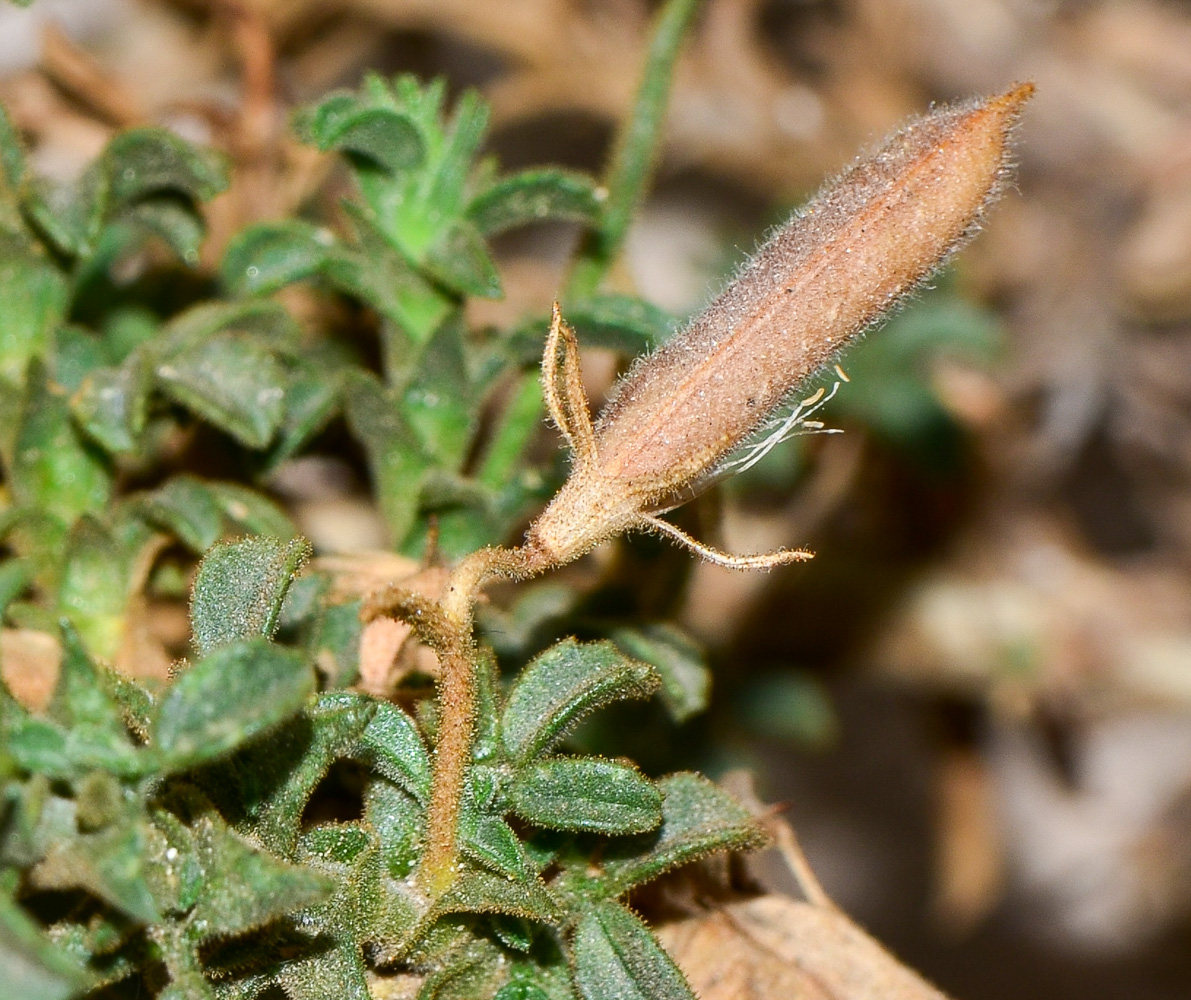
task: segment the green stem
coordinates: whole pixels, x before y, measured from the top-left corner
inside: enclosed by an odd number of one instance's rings
[[[608,194],[600,229],[588,232],[580,246],[567,283],[565,300],[573,300],[594,294],[623,245],[629,226],[648,184],[659,147],[675,61],[686,32],[698,8],[700,0],[668,0],[657,17],[643,77],[637,92],[633,113],[619,134],[605,181]]]
[[[482,484],[494,490],[501,490],[513,480],[524,452],[538,432],[541,423],[543,406],[538,371],[532,370],[520,374],[507,402],[499,424],[487,448],[476,477]]]

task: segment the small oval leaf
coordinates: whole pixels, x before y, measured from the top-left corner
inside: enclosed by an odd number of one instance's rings
[[[627,657],[610,642],[581,643],[568,638],[540,654],[525,669],[510,693],[502,716],[502,737],[505,747],[514,761],[525,761],[554,745],[586,714],[615,700],[648,697],[659,688],[659,677],[653,667]]]
[[[297,713],[315,689],[315,673],[299,654],[272,645],[264,638],[223,645],[181,675],[159,700],[154,722],[154,743],[168,770],[182,770],[223,755]]]
[[[374,715],[359,739],[357,754],[384,776],[407,792],[424,805],[429,799],[431,776],[430,759],[413,720],[400,708],[388,702],[379,702]]]
[[[514,811],[518,817],[536,825],[553,829],[612,834],[642,833],[655,829],[662,821],[662,796],[651,781],[630,765],[597,758],[555,758],[531,764],[519,770],[511,786],[510,795]]]
[[[109,144],[104,153],[104,162],[109,178],[111,201],[116,204],[138,201],[151,194],[166,191],[177,192],[198,200],[206,200],[221,192],[227,186],[227,169],[222,157],[212,151],[193,146],[174,133],[161,128],[137,128],[120,133]]]
[[[221,281],[232,293],[240,296],[267,294],[292,283],[315,275],[323,265],[333,238],[328,231],[300,220],[259,223],[240,232],[229,244],[220,265]]]
[[[485,236],[530,223],[554,220],[569,220],[595,223],[601,212],[601,197],[592,179],[586,175],[554,168],[540,168],[522,171],[499,180],[472,201],[467,210],[468,217]]]
[[[424,158],[425,149],[421,134],[408,116],[387,108],[368,108],[353,113],[323,118],[319,124],[318,144],[322,150],[336,149],[361,156],[395,174],[418,166]]]
[[[606,856],[604,869],[609,895],[618,895],[673,868],[718,851],[751,849],[764,845],[766,837],[749,812],[728,793],[700,775],[681,771],[659,780],[658,787],[662,793],[663,824],[659,833],[642,842],[637,840],[611,845]]]
[[[251,448],[265,448],[283,422],[286,376],[273,354],[254,339],[234,332],[220,332],[179,352],[157,365],[156,376],[162,389],[183,406]]]
[[[271,636],[275,630],[283,601],[291,582],[310,552],[309,543],[302,539],[283,540],[267,536],[256,536],[214,546],[204,557],[196,575],[190,610],[194,645],[201,656],[227,643],[259,636]]]
[[[575,982],[585,1000],[696,1000],[682,973],[639,918],[619,904],[605,902],[593,906],[584,913],[576,928],[571,951]]]

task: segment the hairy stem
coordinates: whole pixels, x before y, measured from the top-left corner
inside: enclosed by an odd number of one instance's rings
[[[473,605],[483,585],[496,577],[525,578],[546,568],[546,564],[528,549],[485,548],[469,555],[455,569],[437,606],[412,601],[402,609],[438,654],[440,667],[438,739],[434,759],[430,802],[427,813],[427,840],[419,871],[419,882],[433,898],[446,890],[457,875],[459,853],[458,832],[462,798],[472,751],[476,711],[474,673],[478,654],[473,637]]]
[[[440,663],[439,700],[440,714],[438,743],[435,751],[431,797],[427,814],[427,844],[421,863],[420,880],[424,889],[433,897],[440,895],[455,879],[458,854],[458,832],[461,801],[474,731],[475,698],[472,674],[474,667],[474,650],[468,622],[467,632],[459,635],[459,642],[438,650]]]

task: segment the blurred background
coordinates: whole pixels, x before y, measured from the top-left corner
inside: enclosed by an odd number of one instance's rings
[[[919,299],[842,361],[850,380],[816,416],[845,434],[799,436],[680,514],[684,527],[735,552],[806,543],[819,554],[812,564],[760,575],[703,567],[647,538],[595,556],[602,610],[675,623],[705,647],[714,671],[713,711],[674,729],[649,714],[619,717],[647,767],[752,768],[762,798],[783,803],[829,893],[902,958],[961,1000],[1187,998],[1191,985],[1191,2],[1136,0],[707,0],[679,66],[655,188],[637,221],[613,283],[681,316],[696,311],[768,229],[860,150],[930,103],[1001,90],[1028,78],[1039,86],[1020,130],[1018,188],[998,205],[982,235]],[[447,76],[452,93],[477,86],[494,107],[490,148],[507,168],[550,162],[598,172],[632,99],[655,2],[635,0],[40,0],[29,10],[0,6],[0,93],[47,177],[74,178],[118,128],[153,121],[228,150],[237,165],[234,188],[212,206],[208,262],[242,224],[292,213],[336,190],[327,158],[284,139],[290,109],[373,70]],[[512,323],[551,302],[576,232],[556,224],[501,238],[504,301],[474,304],[474,323]],[[274,484],[322,551],[377,546],[382,531],[361,495],[305,478]],[[594,397],[606,389],[617,360],[593,351],[584,357]]]

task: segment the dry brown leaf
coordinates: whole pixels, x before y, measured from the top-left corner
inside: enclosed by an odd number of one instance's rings
[[[683,912],[696,900],[717,899],[714,909],[659,926],[657,934],[701,1000],[946,1000],[944,995],[902,964],[834,905],[814,874],[789,823],[757,797],[749,771],[734,771],[724,777],[722,784],[750,810],[772,838],[774,846],[805,898],[803,902],[773,891],[742,899],[739,894],[741,884],[730,865],[700,883],[701,887],[694,895],[673,891],[683,883],[684,873],[677,873],[656,898]],[[753,887],[759,885],[745,858]],[[698,873],[699,865],[685,870],[687,876]]]
[[[712,913],[663,926],[658,933],[664,945],[687,976],[696,994],[704,1000],[944,1000],[944,995],[898,961],[841,912],[831,907],[796,901],[780,895],[769,895],[726,905]]]
[[[404,583],[420,571],[422,567],[418,561],[398,554],[381,551],[366,551],[318,556],[312,561],[311,570],[328,574],[332,581],[332,589],[328,599],[335,602],[362,596],[390,585]]]
[[[22,629],[1,629],[0,634],[0,672],[7,687],[17,701],[31,710],[42,711],[48,706],[57,682],[61,655],[60,647],[52,635],[38,630]]]

